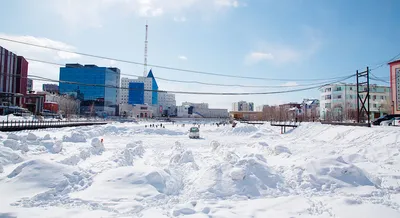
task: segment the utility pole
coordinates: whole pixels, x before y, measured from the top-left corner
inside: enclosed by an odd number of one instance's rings
[[[360,72],[357,70],[356,74],[357,88],[357,122],[359,123],[361,122],[361,118],[364,111],[367,115],[368,119],[368,123],[370,126],[370,93],[369,74],[369,68],[368,66],[366,71]],[[365,76],[366,81],[364,82],[360,82],[360,78],[364,78]],[[363,93],[367,93],[366,94],[365,98],[362,98],[361,94]],[[365,86],[366,84],[366,90],[364,87],[361,91],[359,86]],[[361,102],[361,106],[360,108],[360,104]],[[367,102],[367,107],[366,105]]]
[[[145,41],[144,56],[144,69],[143,76],[146,77],[147,77],[147,61],[148,45],[148,24],[146,20],[146,24],[145,29],[146,30],[145,35]]]

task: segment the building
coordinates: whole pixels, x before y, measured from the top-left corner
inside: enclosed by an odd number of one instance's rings
[[[28,78],[27,81],[27,92],[29,92],[33,91],[33,80]]]
[[[354,84],[337,83],[325,86],[320,89],[321,93],[320,100],[320,118],[324,120],[355,120],[357,117],[357,86]],[[370,88],[370,118],[373,119],[388,113],[391,113],[390,92],[390,88],[385,86],[370,85],[369,90]],[[366,93],[362,93],[360,98],[364,99]],[[360,86],[360,90],[361,89],[367,90],[365,86]],[[361,106],[361,100],[360,102],[360,108]]]
[[[254,111],[254,103],[252,102],[240,101],[238,102],[234,102],[232,105],[232,111]]]
[[[389,63],[390,69],[390,86],[391,94],[390,98],[391,102],[391,113],[394,114],[400,114],[400,60],[397,60]]]
[[[210,109],[207,103],[197,103],[183,102],[182,105],[177,107],[177,117],[188,118],[228,118],[229,114],[227,109]]]
[[[59,93],[59,86],[56,84],[43,84],[42,87],[43,91],[53,93]]]
[[[27,85],[28,67],[28,63],[24,57],[18,56],[15,54],[0,46],[0,97],[1,105],[9,105],[22,106],[26,99],[22,97],[27,94]]]
[[[39,94],[43,94],[45,95],[44,100],[44,109],[49,110],[54,113],[59,113],[63,115],[68,118],[71,115],[75,115],[79,114],[81,101],[75,97],[71,95],[68,94],[60,95],[56,93],[48,92],[36,92]],[[59,109],[57,110],[53,109],[55,108]],[[57,105],[57,107],[54,106]]]
[[[121,93],[119,103],[122,104],[139,104],[158,105],[158,92],[148,91],[144,90],[158,90],[158,85],[151,70],[150,70],[147,77],[138,77],[137,79],[121,78]],[[131,103],[128,101],[131,100]]]
[[[233,111],[229,112],[231,118],[236,119],[234,120],[252,121],[260,121],[264,119],[263,112],[261,111]]]
[[[147,105],[139,104],[135,105],[127,104],[121,104],[119,108],[120,110],[119,114],[122,116],[126,117],[143,118],[152,118],[153,109],[151,106]]]
[[[320,111],[319,106],[320,106],[319,99],[303,99],[303,101],[300,106],[301,106],[300,114],[301,116],[301,120],[304,121],[314,121],[319,119],[320,115]]]
[[[60,82],[59,87],[60,94],[80,93],[82,100],[80,108],[81,115],[98,116],[118,115],[118,105],[120,81],[120,70],[116,68],[99,67],[95,65],[67,64],[66,66],[60,68],[60,80],[63,81],[73,82],[74,83]]]

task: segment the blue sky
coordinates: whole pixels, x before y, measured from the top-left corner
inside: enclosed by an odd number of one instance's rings
[[[287,79],[287,81],[271,81],[249,80],[210,76],[153,68],[155,76],[183,80],[197,80],[205,82],[228,84],[263,85],[289,85],[315,83],[315,81],[300,81],[306,79],[328,78],[348,75],[367,66],[373,67],[393,57],[400,52],[399,27],[400,15],[396,9],[400,8],[400,2],[396,0],[370,1],[355,0],[351,1],[339,0],[332,1],[322,0],[252,0],[85,0],[13,0],[2,4],[3,11],[0,15],[1,37],[70,50],[139,62],[143,62],[144,40],[144,26],[147,19],[149,26],[149,52],[148,63],[158,65],[217,73],[236,75]],[[143,66],[134,65],[58,52],[11,43],[0,40],[0,45],[27,57],[64,64],[68,62],[93,63],[98,65],[119,67],[124,74],[139,75],[143,74]],[[288,94],[256,96],[225,96],[177,95],[177,101],[207,102],[213,107],[231,108],[231,102],[241,100],[254,101],[256,105],[284,103],[290,101],[300,101],[304,98],[318,98],[320,93],[316,90]],[[248,92],[273,91],[278,89],[227,87],[220,87],[166,82],[158,81],[160,89],[182,91]],[[30,62],[30,74],[58,79],[58,67],[44,64]],[[385,66],[373,72],[376,76],[389,77],[389,68]],[[38,88],[42,82],[34,81]]]

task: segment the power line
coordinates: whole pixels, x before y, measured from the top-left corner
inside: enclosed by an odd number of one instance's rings
[[[324,84],[334,81],[332,80],[328,80],[316,83],[306,84],[299,84],[291,86],[279,85],[273,86],[275,85],[258,85],[260,86],[254,85],[250,85],[230,84],[225,84],[209,83],[197,81],[187,81],[170,79],[159,77],[155,77],[156,79],[171,82],[183,83],[190,84],[196,84],[214,86],[229,87],[233,87],[254,88],[280,88],[301,87],[312,86],[317,85]],[[64,67],[65,65],[63,64],[45,61],[29,58],[25,57],[26,60],[42,63],[58,66]],[[140,77],[140,75],[132,75],[128,74],[120,73],[120,75],[131,76],[135,76]],[[347,78],[345,77],[346,76],[338,78],[338,79]]]
[[[280,94],[287,93],[304,91],[319,88],[327,85],[329,84],[323,84],[325,85],[321,85],[310,87],[298,89],[294,89],[281,91],[265,92],[245,92],[241,93],[231,92],[200,92],[178,91],[156,90],[145,89],[142,91],[155,92],[161,92],[175,94],[179,94],[202,95],[216,95],[227,96],[250,95],[263,95]],[[34,80],[44,81],[51,82],[57,82],[62,83],[79,85],[86,86],[100,87],[109,88],[123,89],[130,90],[138,90],[140,89],[129,88],[117,86],[98,84],[93,84],[83,83],[71,81],[55,80],[44,77],[34,75],[30,75],[30,77],[36,78]],[[352,77],[354,77],[354,74],[343,79],[335,81],[336,82],[340,82],[348,79]]]
[[[162,69],[178,71],[191,73],[215,76],[235,78],[248,79],[256,80],[277,81],[294,81],[292,80],[301,81],[316,81],[331,80],[343,78],[344,77],[337,77],[318,79],[289,79],[269,78],[253,77],[243,76],[229,75],[225,74],[213,73],[202,71],[191,70],[165,66],[148,64],[146,65],[149,66],[154,67]],[[96,55],[79,52],[76,52],[58,48],[46,46],[25,42],[9,39],[0,37],[0,40],[31,46],[47,49],[57,51],[70,53],[95,58],[115,61],[125,63],[140,65],[144,66],[146,64],[143,63],[125,60],[114,58]]]

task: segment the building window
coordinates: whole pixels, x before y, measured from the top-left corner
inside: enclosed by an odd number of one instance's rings
[[[353,90],[353,87],[350,87],[350,90]]]
[[[384,96],[381,96],[381,100],[384,100]]]
[[[373,95],[373,98],[371,99],[376,100],[376,95]]]
[[[331,99],[331,95],[326,95],[325,98],[325,100]]]
[[[325,108],[331,108],[331,103],[325,103]]]
[[[377,104],[373,104],[373,108],[377,108]]]
[[[342,87],[338,87],[337,86],[336,91],[342,91],[342,88],[341,90]]]
[[[340,95],[338,95],[337,98],[340,99],[343,97]]]

